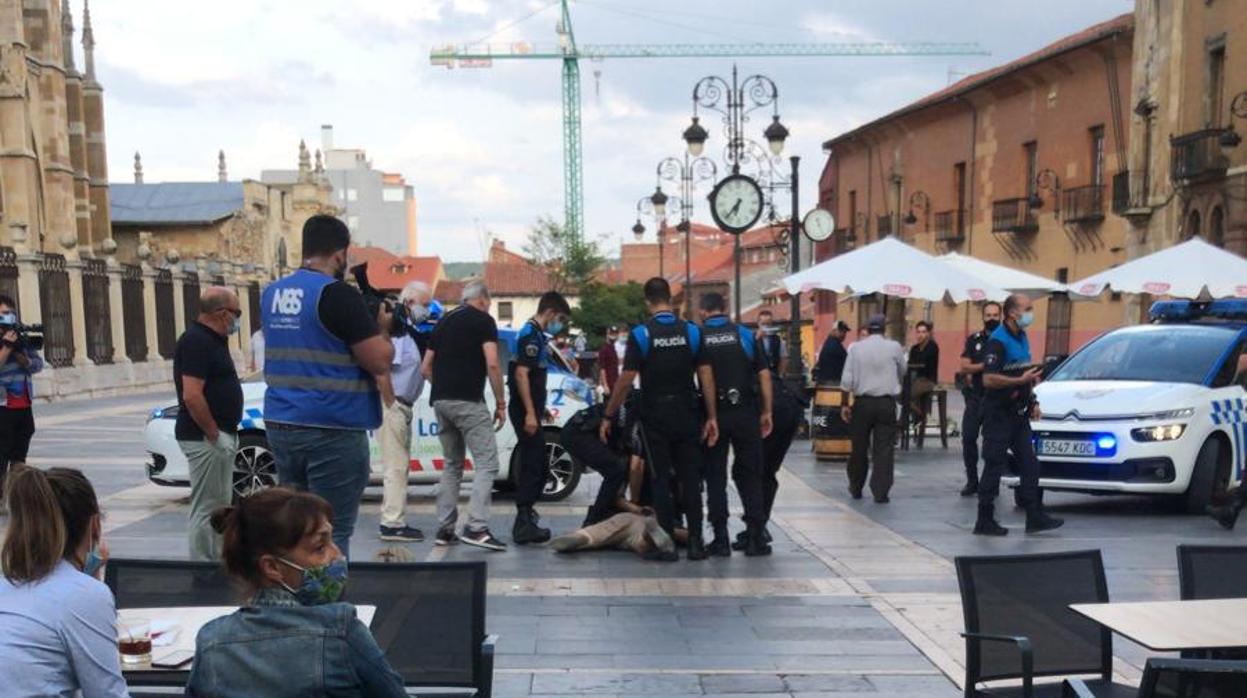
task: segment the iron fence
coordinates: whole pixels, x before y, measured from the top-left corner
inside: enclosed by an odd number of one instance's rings
[[[72,367],[74,355],[74,341],[72,325],[72,301],[70,296],[69,279],[64,256],[57,254],[44,254],[40,260],[38,274],[40,301],[45,340],[45,358],[48,364],[54,367]]]
[[[1038,230],[1038,224],[1037,219],[1030,208],[1028,199],[1023,197],[1001,200],[993,202],[992,215],[992,232],[1032,233]]]
[[[14,249],[6,246],[0,248],[0,293],[13,299],[15,311],[20,308],[19,284],[18,279],[18,269],[16,261],[16,253]]]
[[[87,357],[96,364],[112,364],[114,349],[112,335],[109,279],[106,262],[102,259],[85,259],[82,273],[83,281],[83,299]]]
[[[124,334],[126,355],[132,362],[146,361],[148,352],[146,329],[143,273],[140,265],[122,265],[121,282]]]
[[[170,360],[173,356],[177,335],[172,272],[168,269],[159,269],[154,280],[155,298],[155,309],[157,328],[157,351],[162,358]]]
[[[1212,128],[1193,132],[1170,138],[1171,148],[1171,176],[1174,181],[1192,180],[1210,177],[1224,176],[1228,166],[1228,159],[1222,149],[1220,140],[1224,129]]]
[[[197,272],[186,272],[183,279],[182,292],[182,297],[185,327],[190,327],[198,315],[200,291],[200,286],[199,277]]]
[[[965,236],[964,225],[964,209],[956,209],[934,213],[934,228],[937,242],[955,242],[964,240]]]
[[[1066,222],[1081,222],[1088,223],[1103,220],[1104,216],[1104,185],[1088,185],[1066,189],[1062,193],[1062,213]]]

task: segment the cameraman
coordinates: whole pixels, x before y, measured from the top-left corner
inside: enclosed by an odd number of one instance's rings
[[[3,402],[3,407],[0,411],[0,496],[4,491],[4,480],[10,466],[25,464],[30,442],[35,431],[32,407],[31,375],[41,371],[44,364],[37,351],[27,346],[25,341],[18,331],[18,317],[14,299],[6,295],[0,295],[0,364],[0,384],[3,388],[0,398]]]

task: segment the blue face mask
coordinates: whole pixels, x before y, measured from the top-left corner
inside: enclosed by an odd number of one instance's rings
[[[235,316],[231,318],[229,329],[229,334],[233,335],[239,333],[241,329],[241,317]]]
[[[1018,320],[1018,325],[1020,328],[1025,329],[1032,325],[1034,319],[1034,315],[1033,311],[1028,311],[1023,313],[1021,317]]]
[[[565,328],[565,324],[563,322],[556,320],[552,320],[546,328],[547,333],[554,335],[558,335]]]
[[[347,580],[348,572],[347,559],[339,558],[327,565],[305,568],[278,557],[280,562],[302,573],[302,579],[298,588],[291,588],[283,582],[282,586],[296,597],[302,605],[310,606],[334,603],[342,598]]]
[[[99,555],[95,546],[88,553],[83,564],[83,573],[89,576],[95,577],[104,564],[104,560]]]

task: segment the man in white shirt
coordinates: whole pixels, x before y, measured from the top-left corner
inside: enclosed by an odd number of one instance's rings
[[[383,492],[379,535],[382,540],[402,542],[419,542],[424,540],[423,531],[407,525],[405,521],[412,436],[413,406],[422,393],[424,382],[421,372],[422,354],[409,330],[393,336],[394,356],[388,380],[378,382],[383,404],[383,420],[376,436],[383,465]],[[429,316],[430,288],[422,282],[410,282],[404,288],[398,300],[407,308],[410,319],[410,326],[414,328]]]
[[[905,351],[898,343],[885,337],[886,318],[878,313],[868,320],[868,338],[854,343],[849,347],[840,386],[854,396],[853,405],[842,407],[842,418],[851,425],[852,450],[847,468],[850,495],[855,499],[861,499],[869,470],[871,492],[876,503],[889,503],[889,493],[893,483],[894,441],[897,425],[897,402],[906,365]]]

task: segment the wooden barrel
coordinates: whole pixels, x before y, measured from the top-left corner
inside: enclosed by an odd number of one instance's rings
[[[847,459],[851,452],[850,427],[841,417],[841,408],[849,404],[850,394],[835,384],[821,384],[817,386],[812,415],[812,426],[814,451],[817,459],[821,460],[834,459]]]

